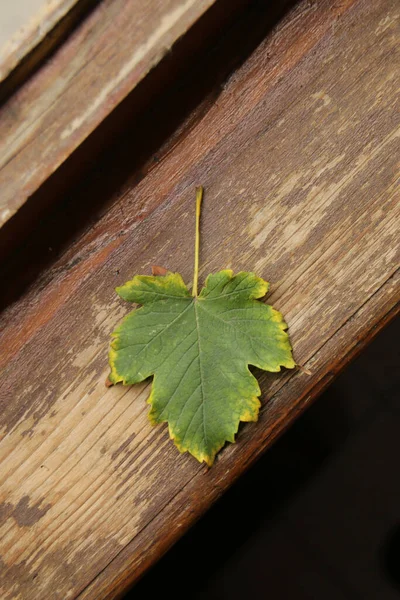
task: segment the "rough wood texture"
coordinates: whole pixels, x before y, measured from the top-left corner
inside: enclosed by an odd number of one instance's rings
[[[86,231],[68,245],[4,313],[2,338],[1,421],[1,580],[4,598],[112,599],[139,577],[321,391],[359,348],[396,313],[399,296],[398,250],[400,206],[397,182],[397,158],[399,134],[398,87],[399,80],[398,7],[397,0],[322,0],[301,3],[265,40],[211,99],[194,111],[158,153],[144,177],[134,171],[112,186],[107,184],[122,158],[118,153],[82,184],[81,201],[102,191],[107,200]],[[201,182],[205,187],[201,276],[224,267],[252,270],[271,281],[270,301],[286,316],[297,361],[312,371],[311,377],[299,372],[259,377],[264,396],[260,422],[241,427],[236,444],[225,447],[213,469],[207,471],[188,455],[180,455],[169,440],[166,427],[152,427],[147,420],[149,383],[129,388],[105,388],[109,332],[131,308],[117,298],[112,289],[136,273],[150,272],[151,265],[160,264],[182,273],[188,283],[192,274],[194,187]],[[133,139],[120,151],[129,157]]]
[[[74,15],[79,12],[77,9],[78,4],[87,4],[87,0],[51,0],[44,4],[34,17],[16,33],[11,38],[0,50],[0,81],[3,81],[14,69],[48,37],[54,37],[49,35],[58,23],[70,15],[69,21],[74,20]],[[46,52],[45,50],[41,52],[41,56],[45,56]],[[50,39],[48,41],[47,48],[51,47]]]
[[[0,226],[5,223],[96,127],[127,95],[162,58],[176,41],[216,0],[152,0],[145,2],[138,0],[104,0],[80,25],[35,78],[30,80],[0,108],[0,187],[2,191],[0,202]]]

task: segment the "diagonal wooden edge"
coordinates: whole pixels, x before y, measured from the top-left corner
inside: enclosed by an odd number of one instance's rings
[[[60,38],[73,28],[79,18],[90,4],[94,5],[94,0],[52,0],[44,4],[41,8],[29,22],[17,32],[0,49],[0,83],[10,76],[23,62],[27,63],[24,72],[26,78],[38,62],[47,56],[55,46]],[[43,47],[39,48],[43,43]]]
[[[159,63],[172,47],[217,0],[173,0],[163,3],[152,0],[147,2],[116,0],[100,2],[85,20],[81,22],[52,57],[13,95],[0,108],[0,187],[2,191],[0,202],[0,227],[11,218],[26,201],[145,77]],[[59,12],[55,11],[47,29],[62,16],[61,8],[88,7],[88,0],[71,1],[60,5]],[[11,54],[7,64],[3,66],[3,77],[19,62],[16,56],[12,61]],[[25,42],[25,50],[19,50],[18,57],[28,50],[29,46],[40,42],[40,36],[33,36],[30,43]],[[0,89],[0,97],[4,92]]]

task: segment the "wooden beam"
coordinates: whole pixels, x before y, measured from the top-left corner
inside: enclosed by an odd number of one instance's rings
[[[12,78],[13,86],[9,81],[6,86],[9,94],[17,82],[24,81],[40,62],[49,55],[58,44],[72,29],[78,20],[94,2],[90,0],[52,0],[42,6],[27,24],[24,24],[22,28],[13,35],[0,50],[0,83],[7,79],[11,80],[11,74],[18,70],[18,76]]]
[[[118,0],[104,0],[82,22],[34,77],[28,80],[19,91],[10,97],[0,109],[0,187],[2,191],[0,202],[0,226],[4,224],[110,113],[168,53],[175,42],[214,4],[215,0],[151,0],[147,2]]]

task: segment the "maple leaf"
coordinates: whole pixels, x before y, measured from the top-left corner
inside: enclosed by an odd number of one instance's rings
[[[152,423],[168,422],[170,436],[181,452],[189,451],[195,458],[211,466],[217,453],[227,441],[234,442],[240,421],[257,421],[261,394],[257,380],[249,370],[249,364],[267,371],[278,372],[282,366],[289,368],[295,367],[285,321],[279,312],[258,300],[266,294],[269,284],[251,272],[240,272],[235,275],[231,270],[223,270],[207,277],[204,287],[197,296],[198,248],[198,229],[201,195],[198,191],[195,275],[192,295],[188,290],[180,274],[169,272],[161,276],[136,276],[115,291],[125,300],[143,305],[127,315],[114,333],[109,356],[111,371],[109,378],[110,383],[136,384],[153,375],[152,391],[148,400],[151,406],[149,416]]]

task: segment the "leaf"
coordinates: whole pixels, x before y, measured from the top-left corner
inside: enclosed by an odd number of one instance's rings
[[[144,305],[129,314],[114,333],[109,357],[111,369],[109,378],[112,383],[135,384],[153,375],[152,390],[148,401],[151,406],[149,417],[153,423],[168,422],[170,435],[181,452],[189,451],[193,456],[211,466],[217,453],[227,441],[234,442],[240,421],[256,421],[258,417],[260,389],[257,381],[248,368],[250,364],[267,371],[280,371],[282,365],[290,369],[295,366],[284,320],[279,312],[258,300],[267,293],[268,283],[250,272],[241,272],[235,275],[231,270],[223,270],[208,277],[200,295],[193,297],[185,285],[180,274],[169,272],[162,276],[137,276],[115,291],[125,300]]]

